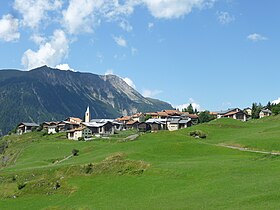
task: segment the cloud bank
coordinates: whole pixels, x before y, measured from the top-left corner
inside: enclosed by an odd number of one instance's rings
[[[1,20],[0,18],[0,40],[7,41],[5,42],[15,41],[19,39],[20,38],[20,34],[18,31],[19,26],[19,22],[17,18],[16,20],[12,15],[8,14],[9,15],[3,15]]]
[[[30,28],[31,39],[37,46],[38,50],[30,49],[26,50],[22,57],[22,65],[28,69],[42,65],[55,66],[63,63],[69,53],[70,43],[68,39],[77,40],[81,34],[94,33],[95,29],[104,22],[111,22],[115,23],[126,32],[131,32],[134,28],[129,22],[129,17],[134,11],[138,7],[146,8],[155,19],[170,19],[183,17],[189,14],[195,9],[199,10],[212,7],[216,0],[71,0],[67,1],[61,0],[14,0],[12,4],[14,12],[20,15],[15,19],[11,14],[4,15],[0,21],[0,40],[8,42],[20,39],[20,32],[22,28]],[[121,35],[113,37],[114,41],[121,47],[127,47],[127,41]],[[138,51],[133,47],[131,51],[132,56]],[[149,23],[147,27],[151,29],[155,24]],[[52,35],[46,34],[50,30],[52,30]]]

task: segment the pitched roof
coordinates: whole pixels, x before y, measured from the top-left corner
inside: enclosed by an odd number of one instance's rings
[[[157,116],[158,116],[158,113],[156,112],[148,112],[150,113],[146,113],[146,115]]]
[[[92,127],[97,128],[102,127],[107,124],[113,124],[110,122],[105,122],[101,123],[93,122],[85,123],[84,121],[83,125],[85,125],[87,127]]]
[[[29,123],[23,122],[18,125],[24,125],[30,127],[39,127],[39,125],[35,123]]]
[[[125,117],[117,118],[118,121],[128,121],[132,118],[129,116],[123,116]]]
[[[266,113],[272,114],[272,112],[268,109],[264,109],[266,110],[261,110],[261,112]]]
[[[163,110],[163,112],[165,112],[169,115],[180,114],[180,112],[176,110]]]
[[[240,112],[240,109],[238,108],[230,108],[227,110],[217,111],[217,115],[218,114],[224,115],[230,112],[236,111],[239,110]]]
[[[79,118],[75,117],[68,117],[65,121],[69,119],[69,120],[71,123],[76,122],[76,124],[79,124],[83,121]]]
[[[229,116],[239,113],[245,113],[242,111],[233,111],[229,112],[223,115],[223,116],[227,117],[225,116]]]
[[[132,125],[136,123],[140,123],[137,121],[132,120],[128,122],[127,121],[126,125]]]
[[[165,117],[163,116],[167,117],[169,115],[167,113],[162,111],[163,112],[157,112],[158,116],[162,116]]]
[[[164,119],[148,119],[146,122],[146,123],[151,124],[155,123],[156,124],[166,124],[166,120]]]
[[[76,128],[71,130],[65,131],[68,133],[76,132],[77,131],[81,131],[87,128],[82,127],[78,127],[80,128]]]
[[[188,114],[188,118],[189,117],[192,119],[197,119],[199,117],[195,114]]]
[[[132,118],[137,117],[135,118],[140,117],[144,114],[142,113],[137,113],[133,115],[130,117],[134,117]]]

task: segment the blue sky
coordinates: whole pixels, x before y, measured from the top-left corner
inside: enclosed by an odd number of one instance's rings
[[[6,0],[0,2],[0,69],[13,68],[27,70],[43,65],[65,69],[98,74],[116,74],[123,78],[141,93],[147,96],[161,99],[170,103],[175,106],[191,104],[200,109],[219,110],[234,107],[245,108],[255,102],[267,103],[280,97],[277,86],[280,76],[280,21],[280,1],[250,0],[67,0]]]

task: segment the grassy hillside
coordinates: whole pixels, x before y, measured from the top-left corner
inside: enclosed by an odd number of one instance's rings
[[[122,141],[130,132],[110,139],[87,142],[78,142],[66,140],[63,134],[44,136],[40,133],[27,134],[20,137],[16,136],[5,137],[2,141],[9,141],[10,143],[4,154],[7,166],[2,166],[0,173],[0,209],[278,209],[280,196],[279,189],[280,157],[242,151],[222,147],[219,145],[232,145],[265,151],[280,151],[280,117],[270,117],[265,119],[252,121],[245,123],[228,119],[217,120],[210,123],[193,127],[175,132],[167,131],[143,135],[134,141]],[[200,129],[207,134],[207,139],[196,139],[189,136],[189,131]],[[74,148],[79,150],[79,155],[62,160],[69,156]]]

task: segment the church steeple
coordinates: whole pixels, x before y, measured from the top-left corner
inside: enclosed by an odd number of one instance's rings
[[[88,106],[86,111],[85,114],[85,121],[86,123],[90,122],[90,115],[89,106]]]

